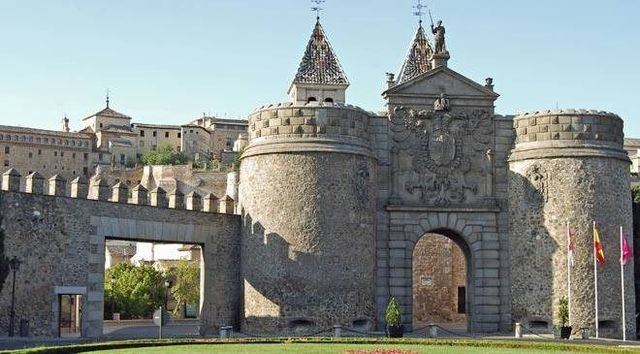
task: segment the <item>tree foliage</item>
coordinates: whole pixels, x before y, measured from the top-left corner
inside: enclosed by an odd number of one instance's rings
[[[157,308],[163,305],[164,301],[164,284],[165,278],[163,274],[152,266],[144,264],[139,266],[135,266],[128,263],[120,263],[106,270],[105,275],[105,313],[110,312],[116,312],[121,314],[121,318],[125,319],[150,317]]]
[[[163,143],[158,146],[156,150],[150,150],[144,153],[141,159],[144,165],[176,165],[187,164],[188,160],[186,156],[180,152],[174,151],[172,146],[167,143]]]
[[[631,187],[632,199],[633,203],[640,203],[640,185],[635,185]]]
[[[179,312],[184,306],[192,304],[198,304],[200,292],[200,270],[198,266],[192,262],[185,260],[179,261],[178,266],[170,271],[170,276],[174,279],[174,283],[171,289],[171,293],[176,303],[173,312],[174,316],[179,314]]]

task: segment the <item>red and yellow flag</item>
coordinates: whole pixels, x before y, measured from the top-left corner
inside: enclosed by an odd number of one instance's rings
[[[594,240],[594,246],[596,261],[601,264],[604,264],[606,261],[603,250],[602,244],[600,240],[600,237],[599,232],[595,223],[594,224],[593,228]]]

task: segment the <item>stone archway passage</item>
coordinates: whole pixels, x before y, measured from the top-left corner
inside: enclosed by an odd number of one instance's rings
[[[466,259],[462,250],[456,243],[446,236],[436,233],[428,233],[421,237],[415,246],[413,252],[412,271],[413,287],[412,291],[413,303],[413,316],[412,320],[414,328],[420,327],[428,323],[435,323],[452,330],[466,330],[467,290],[467,280]]]

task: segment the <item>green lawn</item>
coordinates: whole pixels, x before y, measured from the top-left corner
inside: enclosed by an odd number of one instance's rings
[[[508,354],[538,354],[559,353],[563,351],[550,351],[535,349],[529,349],[477,348],[471,347],[436,345],[373,345],[351,344],[308,344],[290,343],[288,344],[235,344],[213,345],[183,345],[175,346],[96,351],[90,353],[118,353],[122,354],[153,353],[187,353],[191,354],[210,353],[240,353],[245,354],[258,353],[262,354],[289,353],[307,353],[311,354],[322,353],[340,353],[367,354],[371,353],[398,354],[430,353],[463,354],[491,353]],[[385,351],[375,351],[382,349]]]
[[[73,353],[183,353],[257,353],[261,354],[280,353],[335,353],[358,354],[393,354],[444,353],[448,354],[467,353],[473,354],[482,353],[524,354],[543,353],[640,353],[640,347],[619,347],[614,343],[606,344],[575,341],[492,340],[474,339],[407,339],[396,340],[365,338],[343,338],[339,339],[323,338],[268,338],[264,339],[232,339],[228,340],[206,339],[178,340],[147,340],[112,342],[101,342],[83,345],[32,348],[20,351],[22,353],[42,354]]]

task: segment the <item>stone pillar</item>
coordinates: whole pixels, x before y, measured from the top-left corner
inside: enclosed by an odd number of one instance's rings
[[[226,195],[220,200],[219,207],[219,211],[220,213],[229,214],[233,214],[234,212],[234,201],[230,196]]]
[[[66,180],[62,177],[57,174],[49,178],[49,195],[60,196],[64,196],[66,193]]]
[[[127,203],[128,201],[128,195],[129,189],[126,184],[125,184],[121,182],[117,182],[112,188],[112,193],[111,200],[112,202],[121,203]]]
[[[87,179],[83,176],[79,176],[72,180],[71,185],[71,197],[74,198],[83,198],[81,199],[87,198],[88,192],[88,186]]]
[[[621,338],[621,294],[619,228],[623,227],[629,236],[628,242],[633,243],[632,226],[632,210],[629,175],[629,159],[623,148],[623,120],[615,114],[597,111],[575,110],[560,110],[526,114],[516,117],[513,122],[517,140],[509,161],[509,201],[511,242],[512,320],[528,327],[532,321],[546,321],[549,326],[558,322],[558,310],[560,298],[567,296],[567,229],[574,233],[577,252],[574,265],[571,269],[571,325],[575,331],[585,327],[594,329],[594,311],[593,222],[597,222],[606,258],[610,261],[598,266],[600,336]],[[625,284],[629,287],[625,290],[627,338],[634,338],[636,332],[633,260],[626,264]]]
[[[149,201],[151,206],[166,208],[168,207],[168,201],[167,197],[166,192],[163,188],[159,187],[156,187],[150,192],[149,197]]]
[[[2,190],[7,191],[20,191],[20,180],[21,176],[16,169],[11,168],[5,172],[2,177]]]
[[[133,204],[142,205],[147,205],[148,196],[148,192],[146,188],[141,184],[137,184],[132,190],[132,199],[131,203]]]
[[[184,209],[184,194],[176,188],[171,192],[170,192],[168,196],[169,202],[169,208],[176,209]]]
[[[433,54],[432,57],[432,67],[435,68],[442,66],[446,67],[450,56],[448,52],[444,53]]]
[[[95,179],[90,182],[90,190],[89,199],[108,201],[111,196],[111,190],[106,180],[102,179]]]
[[[187,211],[188,210],[196,211],[200,211],[202,208],[202,199],[200,195],[194,191],[192,191],[185,196],[185,202]]]
[[[218,210],[219,199],[214,195],[211,193],[209,193],[203,197],[202,202],[202,211],[207,212],[217,212]]]
[[[44,177],[37,172],[33,172],[26,177],[25,186],[25,190],[27,193],[40,194],[44,194]]]

